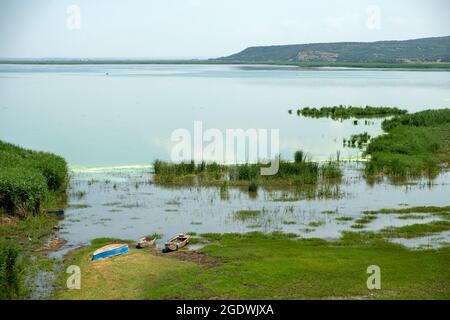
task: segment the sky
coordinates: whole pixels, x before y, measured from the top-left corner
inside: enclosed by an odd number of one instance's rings
[[[0,0],[0,58],[130,58],[175,59],[220,57],[235,53],[251,46],[324,42],[398,40],[450,35],[450,0],[371,0],[316,0],[310,1],[290,0],[113,0]]]

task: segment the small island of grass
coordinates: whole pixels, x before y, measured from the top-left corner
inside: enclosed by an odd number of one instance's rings
[[[340,105],[338,106],[316,108],[306,107],[297,110],[297,115],[301,115],[305,117],[318,118],[330,118],[336,120],[341,120],[353,118],[382,118],[397,115],[407,114],[407,110],[400,109],[395,107],[379,107],[367,106],[363,107],[353,106],[346,106]]]

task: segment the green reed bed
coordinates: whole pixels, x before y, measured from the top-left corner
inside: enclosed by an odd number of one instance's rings
[[[306,160],[306,153],[297,150],[294,162],[280,160],[278,171],[275,175],[261,175],[261,169],[268,166],[260,163],[232,165],[223,165],[215,163],[194,163],[193,161],[189,163],[171,163],[158,160],[154,162],[154,181],[159,184],[190,185],[189,184],[223,186],[225,182],[227,186],[247,186],[250,192],[257,192],[258,186],[269,187],[302,187],[315,186],[321,183],[332,183],[340,180],[343,174],[339,162],[331,161],[321,164]]]
[[[42,206],[46,204],[50,206],[55,198],[55,194],[64,192],[67,184],[68,174],[67,163],[63,158],[50,153],[38,152],[26,149],[1,141],[0,142],[0,208],[10,213],[23,216],[29,213],[38,213]]]
[[[319,108],[311,107],[305,107],[297,110],[297,115],[301,115],[305,117],[320,118],[331,118],[336,120],[340,120],[354,118],[380,118],[387,117],[395,115],[402,115],[407,113],[407,111],[394,107],[379,107],[367,106],[363,107],[355,106],[348,106],[338,105],[340,106],[324,107]]]
[[[368,145],[365,153],[371,157],[366,167],[366,175],[371,176],[386,174],[394,177],[405,178],[419,176],[425,176],[434,177],[439,171],[441,166],[450,163],[450,109],[442,109],[438,110],[428,110],[412,114],[401,115],[384,121],[382,127],[386,134],[372,139]]]

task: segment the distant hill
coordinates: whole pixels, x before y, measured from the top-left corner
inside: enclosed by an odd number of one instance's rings
[[[450,62],[450,36],[438,37],[399,41],[355,42],[321,43],[270,46],[250,47],[236,54],[216,59],[217,61],[238,62],[337,62],[364,63],[409,63],[432,62]]]

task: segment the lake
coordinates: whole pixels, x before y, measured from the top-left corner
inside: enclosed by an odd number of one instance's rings
[[[340,149],[342,158],[358,157],[360,151],[342,147],[342,140],[354,133],[368,132],[371,136],[381,133],[378,119],[368,124],[361,123],[356,126],[349,120],[343,122],[326,119],[308,119],[296,116],[295,109],[306,106],[356,105],[395,106],[413,111],[448,106],[450,102],[450,72],[438,71],[408,71],[331,68],[302,69],[289,66],[197,65],[0,65],[0,137],[4,140],[34,149],[50,151],[64,156],[72,166],[108,166],[150,163],[157,158],[168,160],[173,143],[170,139],[171,133],[178,128],[193,130],[193,121],[202,120],[204,128],[231,129],[279,129],[281,156],[290,160],[294,151],[301,148],[313,159],[322,160],[335,156]],[[288,114],[288,109],[294,109],[294,114]]]

